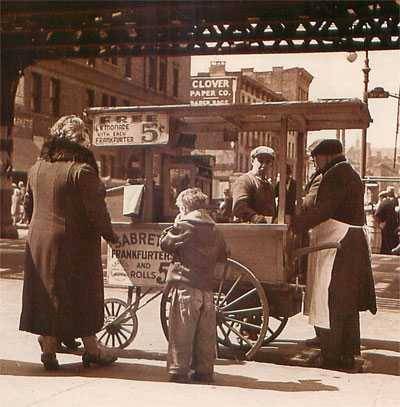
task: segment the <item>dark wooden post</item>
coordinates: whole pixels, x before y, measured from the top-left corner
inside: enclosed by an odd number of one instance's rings
[[[296,208],[298,212],[302,203],[305,168],[305,158],[306,140],[306,136],[304,132],[298,132],[296,139],[296,166],[295,170],[296,188]]]
[[[153,213],[154,200],[153,165],[153,152],[151,148],[145,148],[145,183],[144,206],[144,222],[152,222],[154,214]]]
[[[12,179],[11,180],[13,143],[12,140],[12,130],[14,118],[14,113],[15,97],[19,79],[24,68],[31,63],[26,60],[23,61],[13,56],[7,55],[1,49],[1,105],[0,128],[0,238],[18,238],[16,227],[12,224],[11,213]]]
[[[279,198],[278,219],[278,223],[281,224],[285,223],[286,194],[286,177],[287,155],[287,137],[288,123],[288,119],[287,115],[283,115],[281,118],[280,144],[279,153],[279,161],[278,165],[279,173]]]

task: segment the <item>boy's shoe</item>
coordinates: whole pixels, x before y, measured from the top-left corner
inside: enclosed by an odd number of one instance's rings
[[[207,374],[194,372],[191,376],[191,380],[195,382],[204,383],[212,383],[214,380],[213,374]]]
[[[170,374],[169,376],[169,380],[170,382],[181,383],[188,383],[189,381],[189,379],[187,375],[177,374]]]

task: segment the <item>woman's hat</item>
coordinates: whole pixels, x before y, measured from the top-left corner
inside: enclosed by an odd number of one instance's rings
[[[83,120],[79,116],[73,115],[67,115],[69,116],[64,116],[57,120],[57,122],[51,127],[50,132],[50,136],[54,138],[65,139],[69,141],[74,142],[83,146],[89,148],[91,144],[88,130]]]
[[[337,139],[321,139],[312,143],[309,148],[311,156],[322,155],[330,155],[341,154],[343,151],[343,147],[341,142]]]

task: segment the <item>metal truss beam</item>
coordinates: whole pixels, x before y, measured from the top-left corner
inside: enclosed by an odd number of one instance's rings
[[[174,56],[272,53],[300,53],[400,49],[399,4],[395,1],[243,1],[239,2],[227,1],[130,1],[54,2],[32,1],[15,2],[6,0],[2,6],[1,35],[2,52],[20,57],[27,56],[35,59],[107,57],[116,56],[167,55]]]

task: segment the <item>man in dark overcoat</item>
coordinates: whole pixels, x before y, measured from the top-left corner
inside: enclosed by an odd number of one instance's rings
[[[112,229],[110,218],[105,202],[105,189],[98,175],[98,170],[93,154],[87,147],[89,141],[87,132],[82,120],[75,116],[67,116],[60,119],[51,130],[51,138],[43,147],[40,158],[29,171],[25,203],[26,213],[30,223],[26,245],[22,313],[20,321],[20,329],[40,336],[39,341],[42,348],[42,361],[46,370],[58,369],[58,362],[55,356],[57,349],[57,338],[71,338],[82,337],[85,347],[84,362],[88,364],[93,363],[108,364],[117,358],[102,355],[96,341],[95,334],[102,328],[104,320],[104,296],[100,238],[112,243],[118,240]]]
[[[240,176],[233,185],[233,214],[238,222],[262,223],[270,223],[276,214],[276,208],[273,189],[271,184],[267,178],[268,173],[271,169],[275,154],[272,148],[265,146],[258,146],[251,151],[250,157],[252,167],[250,171]]]
[[[360,177],[344,157],[340,141],[335,139],[325,139],[318,141],[311,146],[311,154],[317,169],[319,180],[316,193],[310,199],[306,196],[302,211],[294,220],[293,226],[296,234],[312,229],[310,240],[311,246],[332,242],[341,243],[339,248],[320,251],[310,255],[308,263],[309,269],[307,287],[310,300],[309,309],[309,321],[318,331],[321,342],[322,366],[335,369],[355,369],[355,356],[360,354],[360,336],[359,311],[369,310],[376,314],[376,301],[369,249],[364,228],[365,219],[363,198],[364,188]]]

